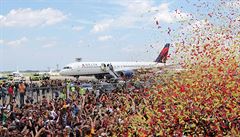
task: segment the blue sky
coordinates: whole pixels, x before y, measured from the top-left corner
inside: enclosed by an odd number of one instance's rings
[[[57,63],[61,68],[66,64],[73,62],[76,57],[82,57],[84,61],[153,61],[157,56],[160,50],[166,42],[171,42],[170,37],[167,33],[167,27],[173,28],[177,22],[186,19],[188,14],[196,12],[191,3],[198,1],[178,0],[174,0],[170,1],[166,0],[0,0],[0,71],[5,70],[15,70],[17,67],[21,70],[31,69],[38,70],[45,70],[48,68],[56,68]],[[177,9],[183,16],[179,17],[175,14]],[[157,19],[162,29],[157,29],[156,21]]]

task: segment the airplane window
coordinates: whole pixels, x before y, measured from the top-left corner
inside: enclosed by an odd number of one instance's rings
[[[67,66],[62,69],[72,69],[72,67]]]

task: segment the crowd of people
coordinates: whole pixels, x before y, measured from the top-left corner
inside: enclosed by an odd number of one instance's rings
[[[126,105],[123,96],[129,95],[127,91],[121,90],[110,92],[101,92],[94,90],[91,91],[87,90],[82,90],[80,87],[81,81],[75,81],[47,80],[40,83],[28,83],[24,82],[18,83],[1,84],[0,88],[1,90],[2,104],[0,116],[1,123],[0,132],[0,136],[32,136],[36,137],[53,136],[71,136],[75,137],[82,136],[113,136],[113,127],[117,124],[121,124],[124,118],[118,117],[122,110]],[[30,95],[33,93],[42,94],[42,98],[38,101]],[[52,87],[62,87],[55,89],[53,97],[47,97],[49,96],[48,92],[54,88]]]
[[[210,136],[225,135],[236,135],[240,133],[239,104],[240,104],[239,95],[239,78],[235,76],[230,80],[234,83],[229,88],[225,87],[226,82],[222,84],[203,82],[198,80],[187,82],[190,75],[178,74],[175,76],[168,76],[164,78],[153,79],[153,75],[149,74],[140,80],[145,80],[143,84],[144,90],[138,90],[137,86],[132,83],[126,86],[127,88],[123,90],[118,90],[111,92],[99,92],[93,89],[92,91],[82,90],[79,86],[81,81],[70,81],[70,82],[58,80],[54,81],[44,81],[39,84],[33,83],[20,83],[0,84],[0,90],[2,103],[0,115],[0,136],[31,136],[35,137],[56,136],[62,137],[69,136],[75,137],[82,136],[125,136],[132,135],[139,136],[143,135],[148,136],[161,136],[206,135]],[[41,95],[41,99],[37,100],[30,93],[34,93]],[[206,81],[211,78],[207,75],[202,78]]]
[[[157,74],[147,71],[137,77],[134,77],[122,90],[118,89],[111,92],[100,92],[95,89],[91,90],[82,90],[80,86],[82,82],[78,81],[49,80],[38,83],[1,84],[1,95],[2,103],[0,117],[0,136],[8,136],[43,137],[47,136],[66,137],[97,136],[101,137],[110,136],[166,136],[201,135],[206,136],[229,135],[234,135],[238,134],[240,130],[239,107],[239,93],[237,90],[221,91],[216,92],[218,86],[220,89],[222,85],[203,85],[199,83],[191,82],[193,85],[179,85],[176,83],[188,79],[186,76],[192,76],[182,73],[175,73]],[[202,89],[207,86],[211,92],[200,91],[198,88]],[[31,93],[35,93],[41,96],[39,100],[33,97]],[[190,86],[194,86],[194,90],[190,90]]]

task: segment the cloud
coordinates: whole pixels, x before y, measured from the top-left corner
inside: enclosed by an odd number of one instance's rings
[[[152,24],[153,20],[157,20],[161,23],[173,23],[179,21],[187,20],[189,15],[188,13],[183,12],[179,10],[171,11],[169,8],[169,3],[163,3],[156,6],[155,6],[153,1],[151,0],[143,0],[139,1],[135,0],[136,1],[129,1],[124,0],[114,3],[121,6],[125,9],[124,10],[123,13],[116,17],[111,18],[98,21],[93,27],[92,30],[94,32],[102,32],[108,29],[113,28],[123,27],[128,28],[133,28],[139,25],[136,24],[145,24],[147,25]]]
[[[97,23],[93,26],[92,32],[99,32],[104,31],[109,28],[112,23],[114,22],[113,19],[107,19],[109,20],[104,20]]]
[[[1,45],[4,45],[14,47],[18,47],[24,45],[24,43],[25,43],[29,40],[25,37],[23,37],[21,38],[16,40],[12,40],[8,41],[10,40],[5,40],[1,39],[0,42]]]
[[[83,44],[85,42],[83,40],[79,40],[78,43],[79,44]]]
[[[57,38],[55,37],[50,37],[40,36],[35,38],[37,44],[38,42],[39,46],[40,44],[42,48],[48,48],[55,47],[57,43]]]
[[[177,10],[170,12],[169,8],[169,4],[166,3],[161,5],[156,9],[156,11],[160,11],[162,12],[157,12],[157,13],[153,15],[155,19],[161,23],[161,22],[168,23],[172,23],[174,22],[187,20],[189,17],[187,16],[190,16],[186,13],[179,10]]]
[[[48,43],[46,43],[41,47],[46,48],[50,48],[56,46],[56,41],[52,41]]]
[[[128,53],[133,53],[136,54],[143,53],[147,50],[144,48],[136,48],[136,46],[131,44],[127,45],[125,45],[121,48],[120,49],[121,52]]]
[[[71,30],[78,31],[78,32],[82,30],[83,30],[84,27],[82,26],[75,26],[71,28],[73,29]]]
[[[106,35],[98,37],[98,40],[101,41],[106,41],[112,39],[112,36],[110,35]]]
[[[232,1],[226,2],[226,6],[230,8],[240,8],[240,1],[238,0],[234,0]]]
[[[203,32],[204,30],[208,30],[212,27],[210,22],[207,20],[194,20],[196,21],[192,21],[190,25],[189,23],[188,26],[184,27],[181,29],[180,30],[182,33],[187,34],[195,32],[199,33],[200,31]]]
[[[35,40],[40,41],[44,41],[48,39],[49,39],[49,37],[41,36],[37,37],[36,36]]]
[[[0,39],[0,44],[4,44],[4,40]]]
[[[30,8],[23,8],[25,9],[19,8],[21,9],[14,9],[12,10],[4,16],[5,15],[0,15],[0,26],[5,27],[29,27],[44,26],[53,25],[57,23],[61,22],[67,18],[67,16],[63,14],[60,10],[49,8],[42,9],[38,10],[33,10]]]
[[[132,47],[124,47],[120,49],[124,52],[130,53],[133,52],[136,52],[136,48]]]

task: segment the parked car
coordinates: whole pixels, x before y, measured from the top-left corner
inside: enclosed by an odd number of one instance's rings
[[[13,75],[11,74],[10,73],[7,77],[8,81],[12,81],[13,79]]]
[[[37,73],[34,73],[36,74],[32,74],[34,75],[29,78],[33,81],[40,81],[41,80],[41,76]]]
[[[50,75],[47,73],[45,73],[43,74],[41,79],[44,80],[50,80]]]
[[[93,85],[89,83],[84,83],[83,85],[82,83],[80,87],[84,89],[89,91],[93,91]]]
[[[13,81],[16,82],[26,81],[25,80],[25,78],[23,77],[13,77]]]
[[[111,83],[125,83],[125,81],[119,78],[112,78],[108,80],[110,84]]]
[[[117,90],[121,90],[125,88],[125,83],[127,83],[123,80],[119,78],[113,78],[109,80],[109,84],[110,82]]]
[[[8,78],[3,76],[1,77],[0,78],[0,83],[2,83],[8,81]]]
[[[104,82],[99,84],[98,84],[96,89],[101,91],[102,92],[111,92],[117,89],[116,88],[116,87],[113,86],[113,84]]]

